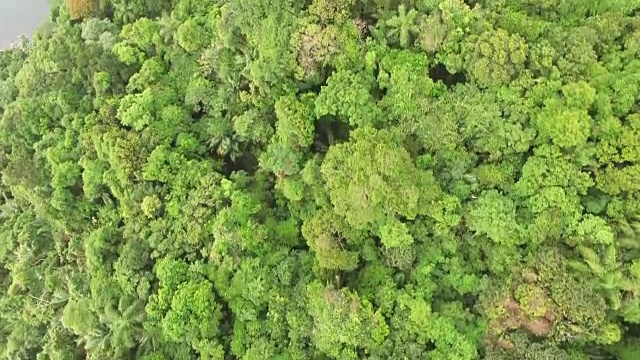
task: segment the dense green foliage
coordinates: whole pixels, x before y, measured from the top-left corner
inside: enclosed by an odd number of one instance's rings
[[[415,359],[569,360],[640,359],[640,0],[166,0],[72,0],[53,8],[50,21],[30,40],[0,53],[0,348],[2,359],[286,360]]]

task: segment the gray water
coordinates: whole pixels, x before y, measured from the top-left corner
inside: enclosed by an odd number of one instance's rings
[[[17,39],[21,35],[30,36],[44,21],[48,19],[49,9],[49,0],[0,0],[0,49],[6,48]]]

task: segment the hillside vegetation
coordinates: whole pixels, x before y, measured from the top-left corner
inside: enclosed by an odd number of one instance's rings
[[[283,360],[535,360],[640,359],[640,0],[70,0],[57,5],[33,39],[0,53],[0,354],[2,359]]]

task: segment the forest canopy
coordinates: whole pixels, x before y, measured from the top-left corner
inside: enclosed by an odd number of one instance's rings
[[[69,0],[54,7],[47,21],[32,38],[0,53],[0,353],[2,359],[282,360],[415,360],[535,360],[640,359],[640,0]]]

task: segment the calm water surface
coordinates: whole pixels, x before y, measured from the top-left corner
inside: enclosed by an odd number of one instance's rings
[[[33,33],[40,24],[48,18],[49,6],[49,0],[0,0],[0,49],[7,47],[18,38],[22,34],[29,36]]]

